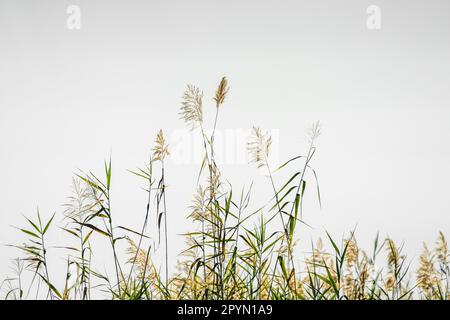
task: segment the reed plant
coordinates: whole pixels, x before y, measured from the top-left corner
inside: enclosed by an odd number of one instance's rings
[[[411,272],[412,263],[403,252],[403,245],[398,245],[390,238],[382,239],[377,235],[370,252],[360,247],[354,230],[338,241],[325,231],[325,241],[319,239],[312,244],[310,252],[300,252],[297,246],[299,225],[308,227],[303,210],[306,192],[314,193],[320,206],[321,198],[318,177],[313,165],[321,130],[320,122],[313,124],[308,134],[309,144],[304,154],[295,155],[276,168],[270,162],[272,139],[269,133],[258,127],[253,127],[248,143],[249,162],[264,171],[271,194],[269,199],[253,199],[253,183],[247,188],[235,189],[222,174],[216,155],[215,136],[221,113],[227,112],[226,103],[230,89],[227,77],[222,77],[212,98],[213,122],[208,124],[204,115],[204,94],[197,86],[188,85],[181,101],[180,118],[196,133],[203,146],[202,160],[194,186],[192,205],[187,209],[186,218],[192,222],[193,230],[184,234],[186,245],[175,265],[169,262],[170,228],[168,217],[171,206],[166,200],[167,184],[167,160],[170,156],[170,150],[162,130],[158,131],[146,167],[129,171],[144,182],[147,201],[143,204],[142,225],[138,230],[116,224],[116,210],[113,215],[111,196],[112,182],[112,160],[105,161],[103,179],[92,172],[76,174],[72,182],[72,191],[62,213],[61,228],[67,236],[66,245],[52,247],[52,254],[64,252],[66,270],[64,279],[57,280],[50,270],[48,257],[47,234],[53,230],[55,213],[45,220],[37,209],[35,219],[25,218],[26,226],[16,228],[26,238],[22,245],[10,245],[21,251],[21,256],[13,261],[13,275],[4,279],[1,286],[5,299],[22,299],[83,300],[106,298],[118,300],[206,299],[231,300],[363,300],[450,299],[449,252],[444,234],[440,232],[434,248],[424,245],[416,270]],[[113,275],[96,270],[94,243],[101,237],[108,239]],[[155,259],[158,254],[162,257],[160,267]],[[149,231],[154,220],[154,233]],[[57,283],[64,283],[59,289]]]

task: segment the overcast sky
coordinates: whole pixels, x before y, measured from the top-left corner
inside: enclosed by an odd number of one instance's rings
[[[104,159],[113,154],[113,213],[117,222],[137,229],[143,218],[146,201],[141,182],[126,171],[145,164],[158,129],[163,128],[174,150],[180,145],[180,134],[186,127],[178,114],[182,95],[188,82],[198,86],[205,92],[205,110],[207,121],[212,124],[214,108],[211,98],[221,77],[228,76],[231,88],[219,119],[219,134],[233,134],[257,125],[273,131],[276,138],[275,154],[281,160],[307,152],[306,130],[319,119],[323,127],[313,165],[319,174],[323,205],[321,211],[313,195],[308,197],[304,218],[314,229],[300,229],[300,239],[306,242],[328,230],[338,237],[357,226],[357,234],[361,245],[370,245],[377,232],[406,244],[405,248],[411,257],[419,253],[423,241],[433,242],[439,230],[450,236],[450,58],[450,1],[319,0],[313,1],[150,1],[48,0],[36,1],[0,0],[0,244],[21,243],[24,239],[10,226],[23,224],[22,214],[32,217],[38,205],[44,217],[58,212],[58,223],[70,188],[72,175],[79,169],[101,173]],[[193,162],[183,163],[168,159],[167,172],[171,262],[183,246],[182,233],[187,231],[186,217],[195,186],[198,164]],[[222,152],[237,156],[224,164],[223,172],[236,190],[255,182],[254,205],[262,205],[270,191],[267,179],[251,165],[239,160],[246,150],[233,144],[230,137],[232,148]],[[381,30],[368,30],[366,8],[376,4],[381,10]],[[77,5],[81,10],[81,29],[67,29],[68,5]],[[0,275],[7,275],[10,259],[16,257],[17,251],[1,246]],[[64,242],[63,234],[55,230],[48,241],[58,246]],[[57,265],[64,253],[52,248],[53,261]]]

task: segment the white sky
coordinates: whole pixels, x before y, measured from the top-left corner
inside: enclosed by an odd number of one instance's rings
[[[220,78],[225,75],[229,78],[231,89],[219,119],[219,130],[245,130],[255,125],[280,132],[279,159],[306,152],[305,132],[314,121],[321,120],[323,127],[314,164],[319,175],[323,201],[322,211],[311,195],[306,207],[305,219],[314,229],[300,229],[300,237],[308,246],[310,236],[322,235],[325,228],[338,237],[357,226],[357,235],[363,245],[369,245],[378,231],[406,244],[406,250],[412,256],[419,253],[422,241],[433,242],[439,229],[450,236],[450,142],[450,60],[450,3],[446,1],[191,1],[0,1],[0,243],[20,243],[24,239],[10,226],[23,224],[22,214],[33,216],[37,205],[48,218],[53,212],[61,213],[70,187],[72,174],[79,168],[101,174],[103,160],[113,153],[113,210],[117,223],[137,228],[142,220],[145,207],[145,195],[138,180],[126,171],[145,164],[157,130],[162,127],[169,137],[185,127],[178,115],[181,97],[187,83],[197,84],[205,93],[205,107],[209,122],[213,115],[212,95]],[[180,234],[187,231],[186,219],[198,169],[197,164],[181,165],[171,162],[167,168],[171,261],[184,245]],[[223,172],[238,190],[255,181],[255,206],[262,205],[270,190],[268,182],[253,166],[240,163],[224,165]],[[371,4],[378,4],[382,11],[382,30],[371,31],[366,28],[366,7]],[[79,5],[82,13],[82,30],[68,30],[66,9],[69,4]],[[1,246],[0,275],[6,275],[15,250]],[[48,240],[57,246],[65,242],[63,235],[55,230]],[[62,252],[52,249],[54,264],[61,264]]]

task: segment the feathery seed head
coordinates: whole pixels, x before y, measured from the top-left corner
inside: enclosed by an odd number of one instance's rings
[[[164,161],[165,157],[169,155],[168,144],[167,146],[165,140],[162,129],[161,131],[160,129],[155,140],[155,147],[151,150],[153,150],[153,160],[156,161]]]
[[[321,134],[321,125],[320,121],[316,121],[311,127],[308,132],[308,136],[310,140],[311,143],[315,141]]]
[[[426,296],[431,296],[433,289],[437,284],[439,280],[439,276],[436,270],[435,271],[433,258],[426,244],[424,244],[424,248],[419,261],[419,268],[417,271],[417,285],[422,291]]]
[[[217,89],[214,99],[216,102],[216,106],[219,107],[224,101],[229,90],[228,83],[226,77],[223,77]]]
[[[443,234],[440,230],[436,244],[435,252],[438,260],[442,265],[446,265],[450,262],[448,261],[449,255],[447,242]]]
[[[348,299],[352,300],[356,299],[356,294],[357,290],[356,285],[356,281],[351,273],[348,273],[344,275],[343,284],[342,283],[343,290]]]
[[[401,262],[405,257],[401,255],[395,243],[392,239],[388,238],[386,239],[387,247],[387,259],[388,265],[391,270],[395,270],[401,263]]]
[[[64,205],[66,208],[64,212],[64,217],[70,220],[75,220],[80,222],[87,216],[96,212],[97,211],[98,197],[95,193],[95,189],[91,187],[86,183],[82,182],[81,179],[72,178],[72,195],[68,197],[68,202]]]
[[[182,119],[189,125],[191,126],[191,129],[195,129],[198,126],[203,123],[203,109],[202,105],[203,93],[196,87],[192,85],[188,85],[183,97],[182,105],[180,114]]]
[[[353,237],[350,239],[345,241],[345,245],[347,246],[345,257],[345,261],[349,267],[352,267],[358,261],[358,257],[359,249]]]
[[[129,255],[129,260],[128,258],[127,263],[131,264],[135,263],[138,274],[138,277],[141,278],[145,275],[146,278],[155,278],[156,271],[152,263],[149,259],[147,251],[143,249],[138,247],[135,242],[128,237],[126,237],[128,244],[127,250],[126,250]]]
[[[261,129],[257,127],[253,127],[253,128],[248,144],[247,144],[250,157],[250,163],[256,163],[259,168],[263,167],[267,165],[270,152],[270,148],[272,143],[271,135],[267,132],[263,133]]]
[[[211,199],[212,199],[216,198],[219,193],[220,193],[222,185],[220,178],[220,174],[219,170],[216,165],[213,164],[209,166],[209,168],[210,174],[208,178],[208,186],[206,190],[209,194]]]
[[[195,221],[204,221],[207,217],[208,213],[208,209],[207,206],[208,200],[206,194],[206,192],[200,185],[197,190],[197,192],[194,196],[193,204],[191,207],[192,211],[190,217]]]
[[[385,288],[387,291],[391,291],[394,287],[396,283],[396,278],[394,274],[390,273],[388,276],[387,280],[385,282]]]

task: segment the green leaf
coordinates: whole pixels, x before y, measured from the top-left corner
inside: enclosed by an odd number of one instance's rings
[[[110,189],[111,181],[111,173],[112,169],[111,160],[111,156],[108,165],[106,161],[105,162],[105,168],[107,183],[107,187],[108,191]]]
[[[40,214],[40,211],[38,207],[37,209],[37,214],[38,220],[40,225],[42,225]]]
[[[150,178],[151,178],[149,174],[140,169],[138,169],[140,172],[130,170],[126,170],[132,174],[142,178],[146,180],[150,180]],[[143,173],[140,173],[141,172]]]
[[[41,231],[40,228],[32,221],[28,218],[26,216],[25,218],[33,227],[40,235]]]
[[[288,273],[286,267],[284,259],[284,257],[279,255],[278,258],[279,263],[283,273],[283,277],[284,276],[287,281],[289,277],[288,278]]]
[[[64,246],[56,246],[53,248],[62,249],[66,249],[74,251],[79,252],[79,249],[74,247]]]
[[[41,274],[40,276],[43,280],[48,286],[51,290],[52,291],[61,299],[62,299],[62,296],[56,288],[43,276]]]
[[[149,237],[143,234],[133,230],[125,227],[123,226],[117,226],[116,228],[122,229],[135,234],[141,236],[145,238],[150,239]]]
[[[318,177],[316,171],[309,166],[308,166],[312,171],[315,178],[317,194],[320,208],[322,208],[322,204],[320,190],[318,179]]]
[[[41,238],[36,234],[28,230],[24,229],[18,229],[21,231],[25,233],[26,234],[30,235],[39,239]]]
[[[162,218],[164,214],[164,212],[162,212],[159,214],[158,221],[158,229],[160,229]]]
[[[207,155],[206,153],[202,161],[200,169],[198,175],[197,180],[197,184],[199,183],[201,175],[205,167],[207,160]]]
[[[79,178],[91,187],[98,190],[103,194],[106,195],[106,193],[102,187],[93,181],[92,180],[91,178],[85,177],[82,176],[77,174],[76,176]]]
[[[338,255],[340,255],[340,251],[338,247],[334,241],[333,240],[329,233],[326,230],[326,233],[335,251]]]
[[[275,173],[280,170],[291,162],[301,158],[304,156],[297,156],[293,158],[291,158],[291,159],[287,161],[283,164],[273,171],[273,173]]]
[[[63,230],[73,235],[78,238],[79,238],[79,236],[75,231],[65,228],[60,228]]]
[[[123,237],[118,237],[113,240],[113,244],[114,244],[118,241],[125,239],[127,239],[127,237],[125,236],[121,236]]]
[[[82,242],[83,245],[88,241],[93,232],[93,230],[91,230],[85,237]]]
[[[47,223],[44,229],[42,234],[44,235],[50,226],[55,216],[55,213],[52,217]]]
[[[80,224],[89,228],[99,233],[108,237],[112,237],[111,236],[108,232],[104,231],[93,225],[92,224],[80,223]]]

